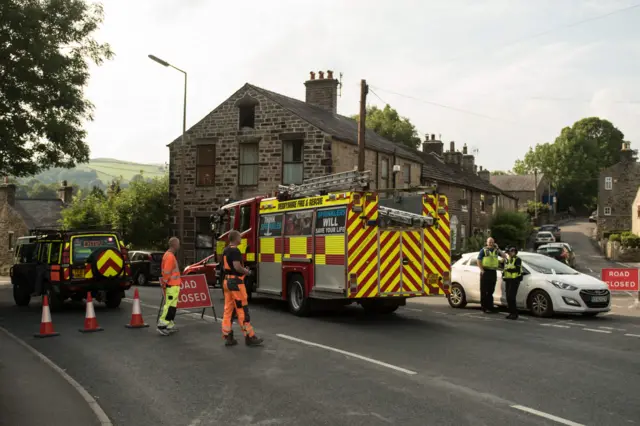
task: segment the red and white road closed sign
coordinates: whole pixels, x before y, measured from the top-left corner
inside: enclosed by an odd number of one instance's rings
[[[212,302],[205,275],[187,275],[185,276],[181,276],[181,284],[177,309],[186,309],[207,308],[212,306]]]
[[[639,291],[639,274],[638,269],[622,268],[607,268],[602,270],[602,281],[606,282],[610,291]]]

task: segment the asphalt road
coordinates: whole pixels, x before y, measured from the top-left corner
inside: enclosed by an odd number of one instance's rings
[[[640,319],[613,315],[592,319],[566,317],[543,321],[528,317],[514,323],[497,316],[486,317],[473,309],[454,311],[441,300],[430,300],[428,304],[414,303],[387,317],[369,317],[356,307],[306,318],[293,317],[274,301],[255,300],[252,306],[253,325],[266,342],[263,348],[223,347],[219,326],[211,317],[179,316],[180,332],[170,337],[159,336],[153,328],[130,330],[122,326],[129,321],[131,304],[124,302],[119,310],[110,311],[98,304],[95,312],[104,332],[85,335],[77,332],[83,321],[83,305],[71,305],[63,312],[53,314],[54,325],[61,336],[37,341],[32,335],[39,325],[39,302],[23,310],[12,305],[10,290],[3,288],[0,292],[0,323],[62,367],[94,396],[115,425],[149,425],[196,426],[231,424],[244,425],[541,425],[629,425],[640,421],[637,396],[640,391]],[[154,323],[161,292],[157,287],[140,288],[146,322]],[[220,294],[215,290],[215,304],[221,314]]]
[[[610,261],[603,257],[590,238],[596,226],[595,223],[591,223],[586,219],[577,219],[561,226],[561,233],[562,241],[569,243],[572,247],[576,255],[576,266],[579,271],[600,278],[602,269],[605,268],[625,267],[617,263]]]

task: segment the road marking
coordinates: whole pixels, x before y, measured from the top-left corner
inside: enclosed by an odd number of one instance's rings
[[[628,333],[624,335],[630,337],[635,337],[640,338],[640,335],[636,334],[632,334]]]
[[[405,310],[415,312],[422,312],[422,310],[421,309],[409,308],[405,308]],[[436,313],[438,313],[437,311]]]
[[[64,370],[43,354],[4,328],[0,326],[0,331],[4,332],[11,339],[28,350],[59,374],[65,380],[77,391],[89,406],[96,416],[102,426],[113,426],[112,422],[98,403],[87,390],[68,374]]]
[[[595,272],[590,268],[588,268],[591,273]]]
[[[410,375],[417,375],[418,373],[414,371],[380,361],[357,354],[332,347],[296,338],[288,335],[282,334],[277,334],[275,335],[281,338],[310,346],[319,348],[334,352],[354,358],[384,367]]]
[[[568,420],[537,410],[525,406],[519,405],[513,405],[510,407],[519,410],[551,420],[565,425],[574,426],[585,426],[585,425]]]
[[[557,324],[549,323],[544,323],[546,324],[541,324],[541,326],[547,326],[559,328],[570,328],[570,326],[566,325]]]
[[[611,334],[611,331],[601,330],[599,329],[583,328],[583,330],[592,332],[601,333]]]
[[[445,312],[433,311],[437,314],[444,315],[450,315],[450,314]]]
[[[622,331],[626,331],[626,329],[623,329],[611,327],[606,327],[602,326],[597,328],[605,330]]]

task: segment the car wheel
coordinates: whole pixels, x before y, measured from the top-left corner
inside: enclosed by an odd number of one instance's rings
[[[529,308],[534,316],[539,317],[551,317],[553,314],[553,307],[551,299],[549,295],[545,291],[541,290],[536,290],[531,293],[528,300],[528,304]]]
[[[31,293],[27,287],[23,285],[16,283],[13,287],[13,294],[14,300],[17,306],[27,306],[30,302],[31,297]]]
[[[458,283],[453,283],[451,287],[450,293],[447,297],[449,303],[452,308],[464,308],[467,304],[466,298],[466,294],[462,286]]]
[[[145,286],[148,282],[148,277],[143,273],[138,273],[137,277],[136,275],[136,281],[137,285],[141,286]]]
[[[300,275],[293,275],[290,279],[288,285],[288,299],[287,299],[290,312],[297,316],[308,316],[311,310],[311,301],[305,295],[304,278]]]
[[[107,291],[105,303],[107,308],[112,309],[118,308],[120,306],[122,299],[122,291],[120,290],[113,290],[108,292]]]
[[[595,317],[601,312],[586,312],[582,313],[582,316],[587,317]]]

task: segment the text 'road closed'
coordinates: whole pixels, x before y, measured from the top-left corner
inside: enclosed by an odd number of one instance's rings
[[[638,269],[626,268],[606,268],[602,270],[602,279],[608,286],[610,291],[639,291],[639,276]]]

